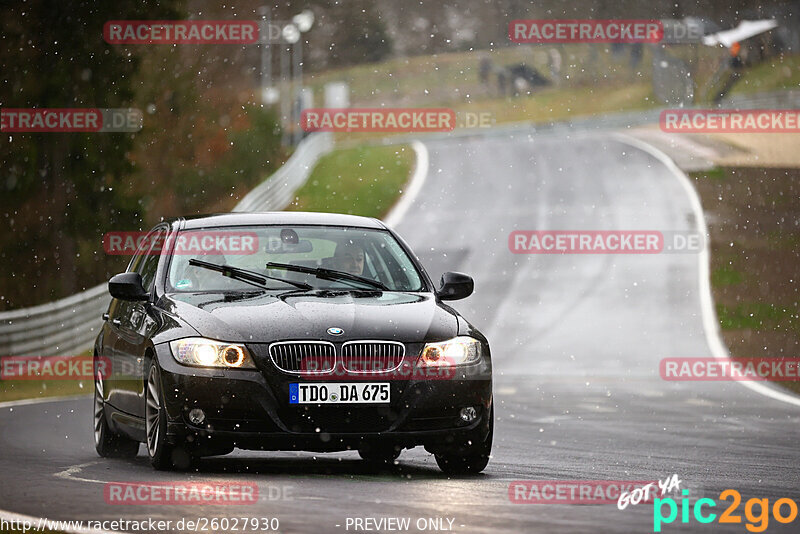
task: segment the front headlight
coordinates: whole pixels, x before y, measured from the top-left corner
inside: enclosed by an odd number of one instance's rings
[[[173,341],[170,344],[172,354],[176,361],[185,365],[205,367],[243,368],[255,368],[254,363],[245,346],[240,344],[222,342],[201,338],[186,338]]]
[[[423,349],[418,361],[418,366],[422,367],[445,366],[451,366],[469,364],[477,362],[481,359],[481,343],[472,337],[460,336],[446,341],[435,343],[427,343]]]

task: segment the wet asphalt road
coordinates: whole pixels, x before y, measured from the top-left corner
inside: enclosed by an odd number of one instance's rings
[[[721,489],[734,488],[746,498],[800,498],[800,408],[768,398],[735,383],[667,382],[659,378],[660,358],[711,356],[701,320],[698,257],[694,254],[620,255],[513,255],[507,247],[512,230],[579,229],[687,231],[697,229],[688,196],[672,173],[652,155],[600,132],[582,136],[515,134],[509,136],[428,141],[430,165],[424,188],[397,229],[420,255],[435,281],[444,270],[466,271],[476,279],[476,294],[453,305],[489,337],[494,357],[496,424],[493,458],[483,475],[450,480],[439,471],[432,457],[420,449],[404,452],[397,467],[378,471],[362,463],[356,454],[262,453],[239,451],[227,457],[202,460],[196,473],[159,473],[149,467],[143,446],[136,460],[101,460],[94,451],[91,430],[91,402],[89,398],[0,409],[0,509],[53,519],[173,519],[205,517],[278,517],[281,532],[346,532],[346,518],[410,517],[410,532],[418,532],[416,521],[425,518],[452,518],[452,532],[652,532],[652,505],[639,505],[619,512],[615,505],[539,505],[510,503],[508,485],[514,480],[651,480],[677,473],[692,496],[718,498]],[[261,501],[252,506],[112,506],[103,501],[105,481],[168,481],[245,480],[259,483]],[[679,524],[679,519],[663,531],[747,532],[745,525]],[[797,532],[800,520],[784,526],[771,519],[767,532]],[[270,499],[288,488],[288,497]]]

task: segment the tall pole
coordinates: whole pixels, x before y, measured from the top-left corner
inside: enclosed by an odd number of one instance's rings
[[[281,75],[281,83],[282,87],[281,94],[281,119],[283,124],[282,135],[282,144],[288,144],[288,137],[289,119],[287,110],[287,106],[290,105],[291,95],[291,85],[289,67],[289,54],[290,52],[286,43],[282,42],[280,55]]]
[[[266,92],[271,86],[272,82],[271,63],[271,49],[269,41],[270,37],[270,24],[271,16],[269,6],[261,6],[260,11],[263,23],[262,27],[264,32],[261,38],[261,98],[262,104],[269,104]]]
[[[314,21],[314,12],[307,9],[292,17],[292,23],[283,28],[283,36],[292,46],[293,63],[292,67],[292,82],[290,118],[293,130],[293,144],[299,144],[302,134],[299,124],[303,105],[303,77],[302,73],[303,61],[303,34],[311,29]]]
[[[296,105],[293,109],[297,112],[297,116],[294,119],[293,124],[295,129],[294,142],[295,145],[299,144],[302,135],[302,131],[299,127],[300,117],[300,113],[302,112],[303,92],[302,64],[303,50],[303,40],[302,36],[294,46],[295,66],[294,76],[297,83],[296,95],[294,99]]]

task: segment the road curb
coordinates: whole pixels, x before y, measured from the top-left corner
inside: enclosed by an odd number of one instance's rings
[[[405,189],[388,214],[384,217],[383,222],[388,226],[393,227],[397,225],[411,206],[421,190],[427,177],[429,164],[429,155],[427,149],[423,143],[418,140],[414,140],[410,144],[416,155],[416,160],[414,172],[412,176],[409,180]]]

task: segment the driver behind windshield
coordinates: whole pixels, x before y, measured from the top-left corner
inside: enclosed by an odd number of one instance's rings
[[[332,263],[332,269],[363,277],[365,258],[365,254],[362,247],[351,242],[347,242],[338,244],[335,250]]]

